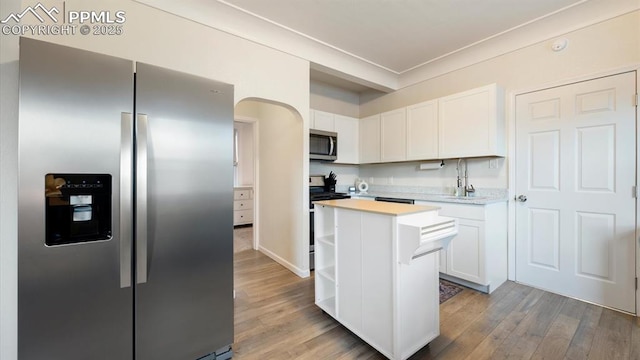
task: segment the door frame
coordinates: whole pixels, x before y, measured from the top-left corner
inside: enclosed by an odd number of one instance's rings
[[[257,118],[246,116],[234,115],[234,122],[239,122],[252,125],[253,143],[253,191],[252,199],[253,203],[253,222],[252,226],[253,232],[253,241],[252,246],[254,250],[259,250],[259,178],[258,174],[259,166],[259,159],[257,151],[259,145],[258,140],[259,122]]]
[[[515,282],[516,268],[515,264],[516,254],[516,229],[515,199],[517,195],[515,191],[516,187],[516,170],[513,162],[516,156],[516,97],[523,94],[571,84],[633,71],[636,71],[636,92],[640,92],[640,63],[636,65],[621,67],[574,77],[522,88],[507,91],[506,105],[508,144],[507,158],[508,164],[508,257],[508,279]],[[640,114],[639,110],[640,106],[636,106],[636,189],[640,194]],[[636,270],[635,274],[636,278],[640,278],[640,197],[636,196],[636,203]],[[636,290],[636,316],[640,318],[640,283]]]

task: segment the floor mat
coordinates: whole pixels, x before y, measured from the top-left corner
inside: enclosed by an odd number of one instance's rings
[[[439,284],[439,300],[440,304],[441,304],[454,296],[463,290],[463,288],[450,282],[440,279]]]

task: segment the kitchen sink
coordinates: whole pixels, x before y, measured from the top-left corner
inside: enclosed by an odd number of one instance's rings
[[[447,195],[443,195],[445,196],[441,196],[441,198],[446,199],[458,200],[463,201],[475,201],[473,200],[481,201],[489,199],[489,197],[483,196],[461,196]]]

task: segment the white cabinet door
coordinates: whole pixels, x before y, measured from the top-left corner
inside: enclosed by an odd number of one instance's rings
[[[438,100],[433,100],[406,107],[406,160],[419,160],[438,159]]]
[[[357,164],[359,161],[359,119],[335,114],[334,118],[335,132],[338,132],[338,155],[336,163],[340,163]]]
[[[402,161],[406,160],[406,108],[402,108],[380,114],[381,130],[381,145],[380,150],[382,162],[398,161]]]
[[[503,92],[494,84],[448,96],[438,99],[439,115],[439,158],[475,157],[482,156],[505,156],[504,103]]]
[[[485,266],[484,262],[485,256],[485,246],[484,242],[485,234],[485,225],[484,221],[464,219],[458,219],[458,235],[451,241],[447,251],[447,274],[479,284],[486,285]]]
[[[319,130],[325,131],[329,131],[333,132],[335,128],[334,121],[334,114],[317,110],[312,110],[314,114],[313,128]]]
[[[366,164],[367,163],[375,163],[380,162],[380,114],[375,115],[360,119],[359,129],[360,145],[360,163]]]
[[[440,252],[440,273],[452,276],[448,279],[455,282],[456,278],[480,285],[477,290],[492,292],[507,280],[507,206],[506,202],[478,205],[450,203],[440,203],[417,201],[418,205],[440,206],[439,215],[457,218],[459,227],[458,234],[451,241],[446,249]],[[463,285],[474,287],[468,284]]]
[[[362,270],[362,262],[361,213],[356,211],[336,209],[337,215],[336,240],[337,252],[336,272],[337,294],[337,319],[349,327],[358,331],[362,329],[362,297],[363,293]]]
[[[393,352],[393,343],[394,313],[390,310],[394,309],[394,285],[396,281],[393,266],[393,236],[395,224],[388,215],[361,212],[362,221],[359,225],[362,245],[361,259],[362,285],[361,309],[362,313],[362,325],[361,332],[368,339],[389,352]]]

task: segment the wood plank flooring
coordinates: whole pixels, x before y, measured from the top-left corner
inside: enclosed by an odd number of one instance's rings
[[[640,360],[640,319],[579,301],[508,281],[489,296],[467,288],[441,305],[441,335],[409,359],[427,359],[625,359]],[[386,359],[381,354],[360,339],[314,305],[314,289],[313,276],[306,279],[300,278],[258,251],[239,247],[235,255],[235,326],[234,359]]]

